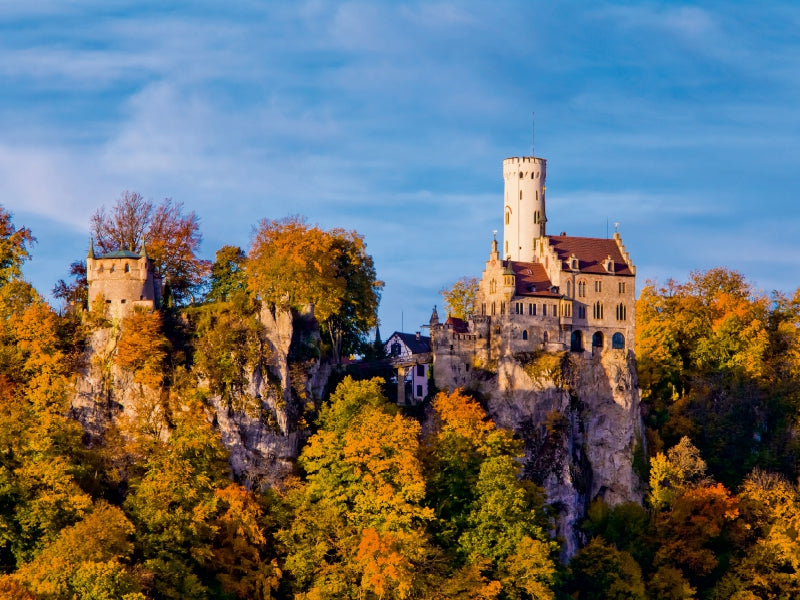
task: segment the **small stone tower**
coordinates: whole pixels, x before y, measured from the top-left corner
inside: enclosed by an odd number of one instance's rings
[[[161,277],[155,273],[153,262],[148,256],[144,245],[140,254],[129,250],[120,250],[96,256],[91,241],[87,259],[87,277],[89,306],[93,307],[98,298],[102,297],[106,306],[106,314],[109,318],[118,319],[125,317],[137,307],[152,309],[158,307],[161,299]]]
[[[530,262],[534,260],[534,240],[546,236],[545,186],[546,172],[546,159],[534,157],[514,157],[503,160],[503,173],[505,185],[504,204],[504,225],[503,236],[504,242],[501,254],[502,258],[517,261]]]

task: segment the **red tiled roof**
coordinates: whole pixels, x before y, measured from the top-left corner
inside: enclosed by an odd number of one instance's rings
[[[454,333],[469,333],[469,328],[465,321],[459,318],[453,317],[449,317],[446,322],[446,325],[450,325]]]
[[[586,273],[599,273],[604,274],[608,273],[602,264],[609,255],[614,262],[614,275],[633,275],[622,255],[616,242],[613,238],[609,239],[566,236],[547,236],[551,247],[555,249],[559,258],[562,262],[562,270],[571,270],[567,261],[573,253],[578,258],[580,271]]]
[[[516,277],[516,295],[521,296],[536,296],[559,297],[559,295],[551,291],[552,284],[549,279],[544,268],[541,264],[532,262],[504,261],[505,268],[510,265]]]

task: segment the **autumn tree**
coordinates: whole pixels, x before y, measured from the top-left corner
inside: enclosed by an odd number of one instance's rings
[[[316,226],[310,226],[300,217],[292,217],[276,221],[262,220],[251,245],[247,263],[248,287],[271,309],[298,310],[311,306],[317,320],[330,340],[334,360],[338,361],[342,353],[360,350],[366,342],[365,333],[377,323],[377,310],[382,282],[377,280],[372,258],[368,255],[362,237],[355,233],[337,229],[326,232]]]
[[[637,302],[637,328],[636,335],[637,367],[652,445],[673,445],[683,436],[690,436],[699,447],[713,476],[730,487],[737,485],[753,467],[767,468],[779,464],[786,475],[794,477],[798,475],[798,447],[789,430],[795,426],[800,384],[791,366],[798,320],[789,299],[779,295],[772,300],[755,291],[740,273],[720,268],[692,273],[687,283],[669,282],[661,288],[649,281]]]
[[[479,285],[477,278],[473,277],[463,277],[458,280],[449,288],[443,288],[439,292],[443,299],[449,315],[460,319],[464,319],[475,311],[476,296]]]
[[[13,278],[21,278],[21,268],[23,263],[30,258],[29,248],[36,241],[30,229],[23,227],[19,228],[15,227],[12,221],[12,215],[0,205],[0,283],[7,282]]]
[[[566,588],[571,597],[580,600],[644,600],[646,596],[640,567],[629,553],[618,550],[605,542],[600,538],[595,538],[573,556],[570,562]]]
[[[121,334],[118,342],[116,361],[119,366],[132,372],[134,381],[143,385],[156,388],[162,384],[164,377],[165,361],[169,347],[169,342],[162,332],[161,315],[157,312],[136,311],[123,319],[121,325]]]
[[[192,299],[203,282],[209,267],[208,262],[198,258],[197,253],[202,238],[199,229],[199,220],[195,212],[183,213],[183,204],[168,198],[156,205],[135,192],[125,191],[109,211],[103,206],[91,216],[91,227],[95,242],[104,253],[124,249],[139,252],[145,247],[148,255],[154,262],[156,271],[168,285],[176,301],[181,302]]]
[[[475,568],[496,584],[496,589],[508,598],[551,598],[556,569],[554,559],[558,546],[547,537],[542,491],[529,482],[520,481],[520,446],[506,431],[498,429],[474,400],[457,391],[452,393],[439,393],[433,401],[434,415],[433,427],[425,442],[426,470],[429,482],[428,501],[433,506],[437,520],[432,524],[436,539],[452,557],[452,565],[460,568],[451,572],[451,584],[460,581]],[[489,584],[473,577],[471,581],[482,589]]]
[[[434,514],[424,506],[425,484],[417,454],[418,448],[419,424],[398,414],[381,393],[382,380],[355,381],[348,377],[337,388],[330,401],[320,412],[320,428],[300,455],[300,463],[307,475],[306,482],[296,486],[289,498],[295,512],[292,524],[280,534],[289,551],[285,566],[294,579],[298,598],[361,598],[365,592],[377,598],[406,598],[423,593],[432,550],[424,527]]]

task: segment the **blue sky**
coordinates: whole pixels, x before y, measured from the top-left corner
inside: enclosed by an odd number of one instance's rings
[[[800,285],[800,37],[800,8],[792,2],[402,2],[93,2],[55,0],[0,4],[0,202],[39,238],[25,275],[45,294],[87,250],[89,216],[102,204],[110,205],[127,189],[157,201],[169,196],[199,214],[207,259],[224,243],[248,247],[253,226],[261,219],[301,214],[320,226],[354,228],[364,236],[385,287],[380,314],[382,332],[417,330],[440,300],[437,291],[464,275],[480,275],[494,229],[502,229],[502,159],[531,152],[531,112],[536,112],[535,153],[548,159],[548,232],[603,237],[616,221],[638,269],[639,288],[648,278],[684,280],[690,271],[723,265],[743,272],[759,289],[793,291]]]

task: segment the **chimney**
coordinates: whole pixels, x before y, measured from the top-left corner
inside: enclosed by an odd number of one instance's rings
[[[421,336],[421,334],[418,330],[416,333],[416,340],[419,341]]]

